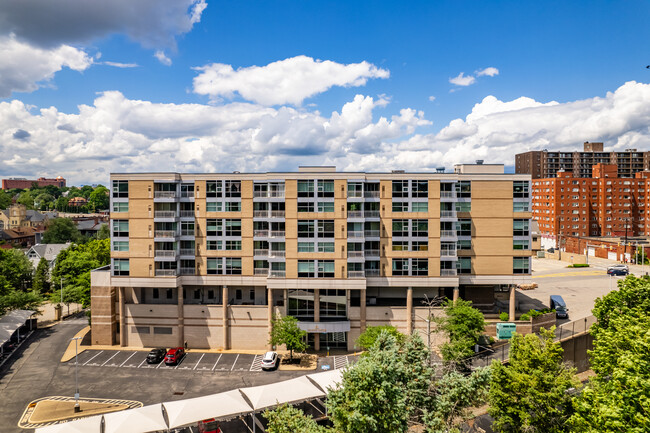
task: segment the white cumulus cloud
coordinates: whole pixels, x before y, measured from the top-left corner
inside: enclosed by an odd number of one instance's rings
[[[101,63],[108,66],[110,66],[120,68],[133,68],[138,67],[140,66],[136,63],[125,63],[109,61],[105,61]]]
[[[161,50],[157,50],[154,54],[154,58],[155,56],[159,61],[161,63],[169,67],[172,63],[171,59]]]
[[[493,67],[489,67],[484,69],[476,71],[476,75],[477,77],[484,76],[488,76],[492,77],[497,75],[499,74],[499,70],[497,68]]]
[[[13,92],[30,92],[35,90],[53,77],[55,73],[65,67],[77,71],[84,71],[94,62],[84,51],[67,45],[60,45],[56,47],[47,49],[36,47],[20,41],[13,35],[0,36],[0,97],[8,97]]]
[[[475,83],[476,80],[474,76],[470,75],[465,76],[463,71],[458,76],[450,78],[449,81],[452,84],[459,86],[468,86],[474,83]]]
[[[389,78],[389,72],[365,61],[352,64],[342,64],[331,61],[320,61],[303,55],[274,62],[264,66],[255,66],[233,69],[231,65],[217,63],[195,68],[200,73],[194,78],[193,87],[196,93],[209,96],[214,102],[224,98],[233,99],[237,94],[246,100],[267,106],[285,104],[300,105],[304,99],[323,92],[334,86],[349,87],[364,86],[369,78]]]

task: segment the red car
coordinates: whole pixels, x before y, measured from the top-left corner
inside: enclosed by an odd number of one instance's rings
[[[167,353],[164,360],[166,365],[177,365],[182,359],[185,355],[185,350],[181,347],[177,347],[175,348],[171,348]]]
[[[198,427],[199,433],[223,433],[220,427],[218,422],[213,419],[209,419],[207,420],[199,421],[198,423]]]

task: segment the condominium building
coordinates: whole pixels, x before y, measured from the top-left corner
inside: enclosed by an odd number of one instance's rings
[[[543,248],[560,247],[561,237],[617,236],[623,238],[650,234],[650,228],[645,224],[647,212],[650,208],[650,195],[646,193],[650,187],[650,171],[636,172],[633,178],[618,177],[618,167],[612,164],[595,164],[591,178],[574,176],[571,172],[560,171],[555,178],[532,180],[532,202],[533,218],[538,222],[541,235]]]
[[[609,152],[603,151],[603,143],[595,143],[585,142],[583,151],[557,151],[553,152],[546,150],[521,153],[515,155],[515,172],[519,174],[530,174],[533,179],[542,178],[555,178],[559,171],[571,172],[573,176],[581,178],[590,178],[592,174],[592,167],[597,164],[617,164],[617,177],[634,177],[635,173],[646,170],[650,170],[650,152],[639,152],[635,149],[627,149],[622,152]]]
[[[500,302],[514,309],[514,287],[531,279],[530,175],[503,174],[503,165],[457,165],[454,173],[370,173],[336,172],[334,167],[303,167],[292,173],[245,173],[195,174],[163,173],[111,174],[111,266],[92,272],[92,343],[150,347],[186,344],[190,348],[266,349],[271,320],[275,314],[296,316],[307,333],[310,346],[353,349],[356,338],[369,325],[392,324],[404,333],[426,325],[427,314],[420,300],[437,296],[468,299],[489,312]]]

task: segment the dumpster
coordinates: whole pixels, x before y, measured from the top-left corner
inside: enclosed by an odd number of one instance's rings
[[[511,339],[512,335],[516,330],[516,324],[512,323],[497,323],[496,328],[497,338],[501,340],[504,339]]]

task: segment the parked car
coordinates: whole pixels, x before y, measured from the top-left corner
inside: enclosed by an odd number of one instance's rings
[[[165,364],[168,365],[177,365],[182,359],[185,355],[185,350],[181,347],[178,347],[174,348],[170,348],[165,357]]]
[[[568,319],[568,309],[563,299],[560,295],[550,295],[550,308],[556,310],[556,318],[561,319]]]
[[[266,352],[262,360],[261,364],[261,368],[264,370],[270,370],[275,369],[278,367],[279,361],[279,357],[277,353],[275,352],[269,351],[271,352]]]
[[[619,264],[617,265],[613,265],[608,267],[607,270],[607,274],[610,275],[622,275],[624,276],[629,274],[629,269],[627,265]]]
[[[220,427],[220,423],[219,423],[213,418],[211,419],[204,420],[198,422],[198,427],[199,433],[223,433]]]
[[[148,364],[156,364],[161,362],[164,358],[166,354],[167,350],[164,348],[155,348],[150,351],[146,359]]]

